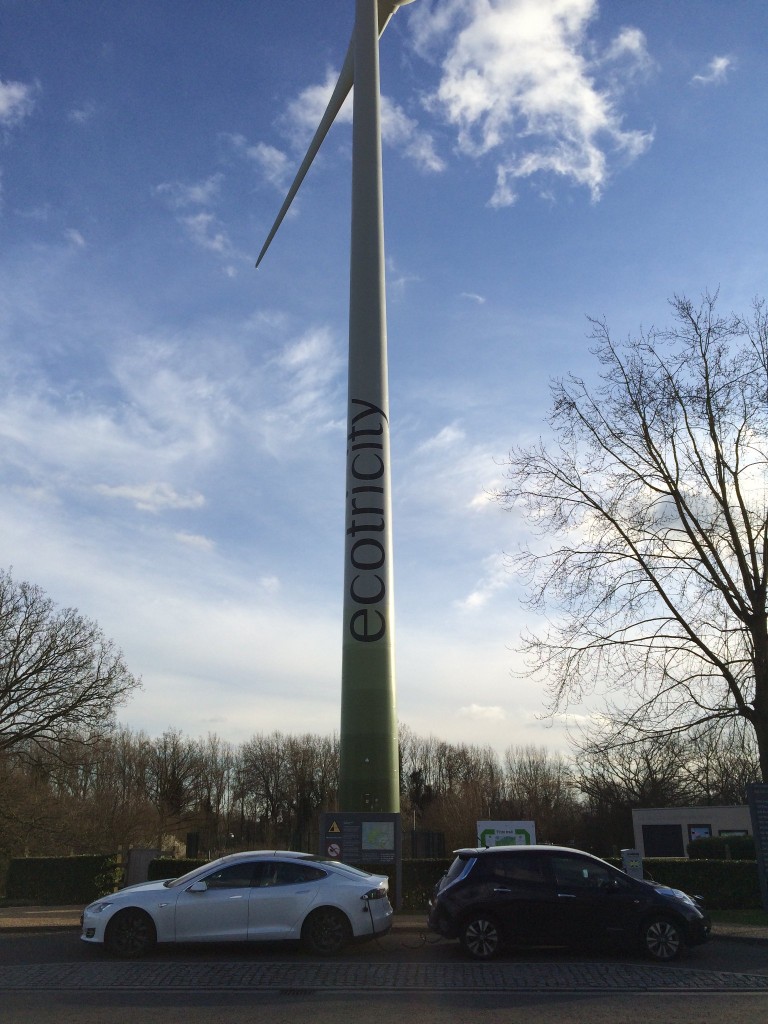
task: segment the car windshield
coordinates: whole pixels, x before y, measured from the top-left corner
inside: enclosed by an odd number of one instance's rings
[[[171,888],[191,883],[213,870],[224,862],[225,858],[219,858],[219,859],[209,862],[202,866],[194,869],[179,877],[167,880],[164,884],[166,887]]]

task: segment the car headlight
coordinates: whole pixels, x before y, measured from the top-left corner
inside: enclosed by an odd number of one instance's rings
[[[673,897],[695,907],[696,905],[695,901],[686,893],[678,889],[668,887],[664,887],[659,890],[662,894]]]
[[[95,914],[101,913],[106,909],[111,906],[113,901],[109,900],[101,900],[103,901],[98,901],[90,905],[86,908],[86,913]]]

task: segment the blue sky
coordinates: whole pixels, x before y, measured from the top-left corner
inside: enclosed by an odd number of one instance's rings
[[[352,28],[354,0],[142,0],[129,4],[76,0],[0,0],[0,563],[101,623],[145,686],[120,713],[121,722],[156,734],[169,726],[239,741],[260,730],[333,732],[339,727],[351,109],[342,112],[259,271],[252,266],[338,74]],[[418,0],[396,14],[381,43],[399,706],[401,720],[417,732],[472,743],[564,745],[563,722],[542,723],[542,690],[517,675],[522,586],[505,569],[505,556],[528,538],[525,523],[490,500],[510,446],[546,436],[550,378],[563,373],[594,374],[585,315],[605,316],[619,338],[669,320],[668,297],[720,288],[721,307],[746,312],[754,296],[765,294],[768,7],[760,0]]]

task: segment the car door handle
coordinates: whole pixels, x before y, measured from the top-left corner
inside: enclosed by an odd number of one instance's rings
[[[513,891],[509,888],[498,887],[493,890],[496,893],[509,893]]]
[[[576,894],[566,893],[558,893],[558,898],[569,899],[575,899],[577,898]]]

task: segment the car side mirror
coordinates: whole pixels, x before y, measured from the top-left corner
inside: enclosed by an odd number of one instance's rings
[[[206,882],[202,880],[199,880],[192,883],[189,887],[187,891],[193,893],[201,893],[207,891],[208,887]]]

